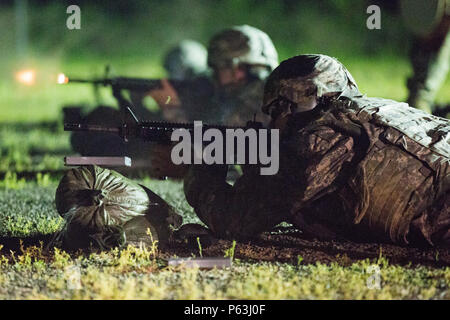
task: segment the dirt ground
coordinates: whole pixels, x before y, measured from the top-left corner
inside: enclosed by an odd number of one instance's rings
[[[302,263],[307,264],[319,262],[327,264],[333,262],[337,262],[344,265],[348,265],[358,260],[370,259],[374,259],[382,256],[388,259],[390,263],[402,265],[423,265],[433,267],[441,267],[450,265],[450,250],[447,248],[416,248],[404,247],[388,244],[364,243],[360,243],[337,241],[321,241],[308,239],[304,239],[300,233],[278,234],[265,233],[257,239],[244,243],[237,243],[235,250],[235,257],[243,260],[276,261],[297,264],[299,255],[302,259]],[[232,246],[232,241],[220,240],[215,243],[207,247],[202,250],[204,256],[223,256],[223,252]],[[167,255],[176,254],[179,256],[194,254],[198,255],[198,249],[191,246],[191,250],[186,250],[186,248],[167,249]]]
[[[291,232],[265,233],[256,239],[246,242],[237,242],[235,249],[235,258],[252,261],[283,262],[297,264],[300,256],[304,265],[318,262],[328,264],[334,262],[344,265],[349,265],[357,260],[374,259],[383,256],[392,264],[405,265],[422,265],[432,267],[439,267],[450,266],[450,248],[422,248],[406,247],[383,243],[357,243],[346,241],[320,241],[313,239],[305,239],[300,232],[296,231]],[[160,250],[161,258],[167,258],[175,256],[182,257],[188,257],[194,255],[199,256],[198,243],[189,243],[178,241]],[[0,242],[3,246],[2,253],[4,254],[11,250],[19,252],[21,239],[24,246],[39,245],[41,240],[45,246],[51,239],[52,235],[20,239],[16,238],[0,238]],[[202,256],[223,256],[225,251],[232,247],[232,241],[224,240],[216,240],[209,245],[202,243]]]

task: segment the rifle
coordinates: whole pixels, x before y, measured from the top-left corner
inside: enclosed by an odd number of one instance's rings
[[[128,138],[137,138],[146,141],[154,142],[163,144],[167,144],[171,143],[169,134],[178,129],[184,129],[192,132],[194,129],[194,123],[179,123],[159,121],[140,121],[133,112],[130,107],[126,107],[127,111],[132,121],[125,121],[121,126],[115,127],[106,127],[101,125],[97,125],[77,123],[64,123],[64,131],[78,131],[104,133],[108,133],[118,135],[127,143]],[[216,125],[202,124],[202,129],[206,130],[212,128],[224,131],[227,129],[242,129],[251,128],[258,129],[263,127],[262,123],[254,121],[249,121],[245,127],[240,127],[221,125]]]
[[[64,80],[60,79],[59,84],[67,84],[76,83],[91,84],[95,86],[110,86],[114,88],[118,88],[126,90],[130,90],[139,92],[144,93],[157,88],[161,88],[161,80],[159,79],[132,78],[128,77],[118,77],[106,78],[88,79],[76,78],[68,77],[64,76]],[[172,86],[176,89],[183,85],[184,80],[169,80]]]
[[[58,77],[58,84],[70,84],[74,83],[93,84],[97,101],[101,100],[97,89],[101,86],[108,86],[112,88],[112,93],[118,103],[120,110],[126,113],[126,108],[130,103],[123,94],[121,90],[128,90],[142,96],[146,93],[152,90],[162,88],[161,79],[129,78],[131,77],[109,77],[109,69],[107,66],[104,78],[85,79],[83,78],[74,78],[61,74]],[[200,77],[190,80],[182,80],[168,79],[169,83],[182,98],[182,100],[187,97],[194,101],[202,101],[206,97],[210,97],[214,91],[213,83],[207,77]],[[140,117],[150,118],[154,115],[145,108],[140,101],[136,101],[134,105],[134,111],[138,113]],[[73,110],[68,110],[68,112],[73,112]]]
[[[153,89],[160,88],[161,86],[161,79],[129,78],[131,77],[111,77],[112,69],[110,65],[106,65],[103,78],[86,79],[82,78],[76,78],[69,77],[62,73],[58,75],[58,83],[61,84],[79,83],[86,84],[91,84],[95,87],[102,86],[111,86],[114,90],[114,88],[135,91],[143,93],[147,92]],[[169,82],[173,85],[176,90],[181,84],[185,81],[179,80],[170,80]]]
[[[133,91],[140,93],[145,93],[154,89],[162,88],[161,79],[136,78],[132,77],[110,77],[110,67],[106,65],[105,74],[103,78],[86,79],[82,78],[76,78],[69,77],[62,73],[58,75],[58,84],[69,84],[74,83],[91,84],[95,87],[102,86],[110,86],[114,89],[121,89]],[[177,92],[184,90],[190,90],[194,89],[196,91],[201,90],[205,94],[211,94],[213,89],[213,83],[206,77],[199,77],[191,80],[186,80],[168,79],[169,82]]]
[[[195,136],[195,123],[178,123],[158,121],[139,121],[129,106],[126,109],[129,117],[124,119],[122,125],[118,126],[106,126],[99,124],[64,123],[64,130],[90,133],[95,135],[96,133],[103,134],[111,134],[119,136],[126,142],[131,138],[142,140],[148,142],[152,142],[169,146],[173,143],[171,140],[171,133],[178,129],[183,129],[188,131]],[[131,159],[127,158],[122,154],[118,157],[95,157],[65,157],[65,165],[79,165],[94,164],[106,166],[131,166]],[[215,129],[225,133],[227,129],[241,129],[245,130],[250,128],[257,129],[263,128],[263,124],[254,120],[247,122],[246,127],[238,127],[222,125],[218,125],[202,124],[201,130]],[[161,174],[159,169],[155,167],[154,175],[159,175],[160,178],[169,176],[181,178],[184,173],[168,171]],[[141,167],[149,167],[148,159],[143,162],[139,160],[132,166],[136,168]]]

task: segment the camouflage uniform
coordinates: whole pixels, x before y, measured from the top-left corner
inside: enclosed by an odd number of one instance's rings
[[[412,106],[421,109],[430,113],[441,114],[445,116],[448,111],[436,109],[434,102],[437,93],[445,81],[449,69],[450,61],[450,11],[446,15],[445,10],[450,10],[450,5],[445,3],[448,0],[428,0],[419,1],[403,0],[401,3],[402,13],[405,23],[414,36],[413,40],[413,44],[410,51],[410,58],[413,70],[413,74],[408,80],[407,85],[409,92],[408,103]]]
[[[249,120],[253,120],[255,115],[260,122],[268,123],[270,119],[266,115],[262,114],[258,104],[262,99],[265,80],[270,73],[278,64],[278,54],[271,40],[267,34],[256,28],[246,25],[232,27],[216,34],[211,40],[208,47],[208,65],[214,70],[218,70],[222,68],[246,67],[247,73],[247,78],[245,83],[230,88],[226,86],[216,85],[216,89],[214,94],[207,105],[207,110],[203,109],[203,117],[191,120],[201,120],[238,126],[244,126]]]
[[[266,84],[263,110],[275,117],[285,114],[287,122],[281,133],[280,148],[280,165],[278,173],[272,176],[261,176],[254,172],[246,173],[232,186],[225,182],[226,166],[192,166],[184,181],[186,198],[202,221],[218,236],[230,238],[250,238],[273,227],[281,221],[290,222],[306,233],[318,238],[335,239],[342,238],[364,241],[383,241],[415,244],[450,245],[450,121],[429,115],[421,111],[391,100],[362,97],[350,73],[336,60],[322,55],[303,55],[286,60],[272,73]],[[304,103],[310,97],[317,99],[317,104],[312,106]]]

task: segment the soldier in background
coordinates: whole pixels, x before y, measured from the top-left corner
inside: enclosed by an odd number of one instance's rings
[[[407,27],[414,34],[413,44],[410,53],[410,57],[414,74],[408,80],[407,84],[409,91],[408,103],[412,106],[437,115],[445,117],[450,111],[447,105],[441,110],[435,104],[435,98],[438,91],[445,81],[449,69],[450,61],[450,2],[447,0],[401,0],[401,10],[402,16]]]
[[[187,82],[192,81],[201,84],[205,82],[208,77],[207,54],[206,48],[199,42],[187,39],[180,42],[168,50],[163,59],[163,65],[167,73],[168,79]],[[157,111],[150,112],[146,107],[144,101],[147,94],[139,92],[132,92],[129,93],[131,101],[135,110],[141,110],[141,118],[143,113],[145,120],[165,120],[160,109]],[[196,81],[200,78],[203,81]]]
[[[215,94],[212,100],[212,105],[209,111],[209,117],[214,120],[229,125],[244,125],[256,114],[258,120],[264,123],[268,123],[270,119],[260,111],[259,104],[263,95],[265,80],[278,64],[278,54],[269,36],[259,29],[247,25],[243,25],[224,30],[213,37],[209,43],[208,50],[208,65],[212,69],[216,86]]]
[[[269,36],[259,29],[246,25],[230,27],[214,35],[208,44],[208,65],[212,70],[213,94],[204,95],[199,98],[193,99],[188,96],[190,93],[177,92],[168,81],[164,81],[161,89],[152,90],[148,94],[155,99],[163,111],[164,119],[187,121],[200,120],[212,123],[217,122],[221,124],[243,126],[257,114],[257,120],[267,123],[270,119],[259,111],[258,103],[262,98],[265,79],[278,64],[278,57],[277,52]]]
[[[213,36],[208,46],[208,65],[212,70],[212,78],[208,79],[203,75],[186,81],[186,85],[177,91],[166,78],[161,80],[161,87],[146,93],[155,100],[161,109],[161,118],[168,121],[188,121],[201,120],[208,123],[217,123],[229,125],[245,126],[247,121],[255,119],[263,123],[268,124],[270,118],[266,115],[262,114],[259,108],[259,104],[262,98],[265,79],[278,64],[278,57],[277,52],[269,36],[259,29],[246,25],[241,25],[226,29]],[[72,137],[72,147],[81,154],[89,156],[100,155],[107,156],[129,155],[137,162],[151,166],[151,175],[157,171],[156,175],[177,177],[182,176],[186,169],[181,166],[175,166],[170,159],[170,146],[155,145],[139,141],[131,141],[126,145],[117,141],[117,137],[107,134],[102,135],[86,133],[75,133]],[[89,123],[103,123],[105,118],[111,119],[115,117],[100,117],[96,115]],[[120,124],[122,118],[118,115],[115,120]],[[111,144],[107,140],[107,136],[111,136]]]
[[[267,34],[256,28],[246,25],[242,25],[225,29],[211,38],[208,47],[208,66],[212,69],[213,95],[203,95],[203,99],[186,99],[183,94],[175,91],[166,80],[162,89],[154,90],[149,93],[158,103],[163,111],[164,118],[179,121],[190,121],[201,120],[207,123],[218,123],[233,126],[245,126],[248,121],[255,119],[267,126],[271,118],[261,112],[259,104],[263,96],[264,85],[267,77],[278,64],[278,55],[273,43]],[[151,159],[152,166],[160,168],[161,172],[170,173],[182,173],[178,175],[183,176],[188,166],[174,166],[170,158],[171,146],[159,146],[153,149]]]
[[[355,81],[346,68],[335,59],[324,55],[301,55],[282,62],[269,77],[265,87],[263,111],[272,117],[271,127],[280,130],[279,172],[274,175],[260,175],[257,171],[246,172],[232,185],[226,183],[227,165],[192,165],[184,179],[185,198],[214,236],[232,239],[248,239],[270,230],[282,221],[290,222],[309,236],[321,239],[344,239],[420,245],[421,244],[450,246],[450,121],[437,117],[395,101],[378,98],[366,98],[359,91]]]
[[[163,63],[163,65],[168,74],[168,79],[185,80],[193,79],[206,74],[208,70],[207,61],[207,49],[199,42],[187,39],[180,42],[166,53]]]
[[[164,58],[163,65],[167,72],[169,79],[185,81],[187,85],[185,91],[202,86],[207,91],[210,86],[208,77],[207,54],[206,48],[201,44],[192,40],[183,40],[168,51]],[[104,133],[95,134],[83,132],[76,132],[71,134],[71,143],[73,150],[85,156],[106,156],[129,155],[133,157],[135,165],[142,166],[146,166],[139,159],[145,156],[140,157],[141,153],[148,154],[149,144],[136,140],[126,144],[120,137]],[[80,111],[71,117],[65,116],[65,122],[96,124],[100,123],[106,126],[121,126],[123,119],[123,115],[121,111],[109,106],[99,106],[84,117],[81,116]],[[140,120],[149,120],[153,121],[170,120],[178,120],[176,119],[165,119],[161,110],[152,111],[147,108],[143,100],[147,94],[131,91],[130,94],[131,105],[134,112]],[[130,104],[127,100],[121,100],[120,88],[116,88],[115,96],[120,104],[128,108]],[[69,108],[65,113],[72,112],[74,108]]]

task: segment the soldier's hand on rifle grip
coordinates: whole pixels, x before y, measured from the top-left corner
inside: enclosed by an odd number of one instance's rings
[[[181,103],[176,90],[170,83],[167,79],[161,79],[161,88],[154,89],[148,92],[148,93],[158,104],[163,110],[168,107],[180,107]]]

